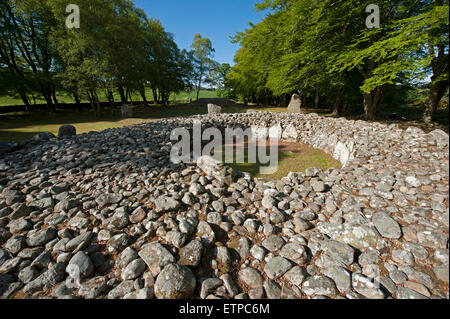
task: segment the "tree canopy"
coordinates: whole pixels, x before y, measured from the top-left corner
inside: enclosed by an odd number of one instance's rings
[[[99,90],[103,90],[112,105],[114,101],[114,91],[119,93],[121,102],[125,103],[131,99],[131,93],[137,91],[147,104],[145,93],[147,87],[151,88],[154,100],[167,104],[171,92],[181,91],[189,80],[191,65],[187,52],[179,50],[171,34],[166,32],[160,21],[148,17],[129,0],[81,0],[76,2],[80,9],[81,27],[69,29],[66,25],[67,12],[66,8],[71,2],[67,0],[14,0],[0,2],[0,79],[3,92],[20,95],[25,104],[30,108],[29,96],[37,92],[45,98],[50,111],[54,109],[57,103],[55,90],[63,90],[73,95],[77,102],[82,97],[88,98],[97,115],[100,115]]]
[[[337,115],[342,106],[342,102],[352,100],[359,97],[363,102],[365,117],[373,120],[388,86],[397,83],[403,78],[410,80],[432,76],[429,105],[426,112],[428,120],[432,117],[437,104],[448,87],[448,1],[441,0],[429,1],[410,0],[400,1],[378,1],[380,16],[380,28],[368,28],[366,24],[367,15],[366,8],[372,1],[300,0],[263,0],[256,5],[257,10],[270,10],[265,19],[256,25],[250,24],[248,29],[235,35],[234,42],[239,43],[240,48],[235,57],[236,65],[232,67],[228,77],[231,87],[243,97],[258,102],[266,103],[282,102],[284,94],[300,93],[303,98],[313,97],[317,105],[323,97]]]

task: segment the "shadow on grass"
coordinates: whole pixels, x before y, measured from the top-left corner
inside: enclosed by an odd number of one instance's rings
[[[96,131],[111,128],[142,123],[165,118],[185,117],[207,113],[207,103],[217,100],[221,103],[221,99],[206,99],[195,103],[171,105],[167,106],[155,105],[143,106],[145,105],[136,106],[133,111],[133,117],[126,119],[122,118],[120,108],[105,108],[102,112],[102,117],[97,118],[92,110],[74,111],[67,111],[59,110],[53,113],[40,112],[13,114],[4,114],[0,115],[0,140],[10,140],[21,141],[30,138],[36,134],[42,132],[51,132],[56,134],[60,125],[71,124],[77,127],[77,132],[80,133],[90,131]],[[246,112],[248,108],[241,105],[233,104],[223,107],[223,112],[228,113],[241,113]]]

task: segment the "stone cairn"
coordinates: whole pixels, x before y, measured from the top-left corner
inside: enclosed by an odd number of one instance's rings
[[[293,95],[289,104],[288,108],[288,112],[291,113],[301,113],[302,100],[298,94],[293,94]]]
[[[0,298],[27,298],[88,299],[215,298],[250,299],[271,298],[408,299],[449,298],[449,136],[439,129],[427,133],[416,127],[402,129],[396,125],[322,117],[316,114],[258,113],[200,115],[187,118],[177,118],[60,138],[45,134],[26,142],[18,149],[0,154]],[[270,181],[235,174],[227,167],[209,157],[202,157],[196,163],[174,164],[170,161],[170,131],[176,128],[192,129],[195,120],[201,120],[205,127],[252,129],[255,135],[265,138],[272,136],[307,144],[331,154],[342,163],[343,167],[324,170],[311,167],[302,172],[291,172],[280,180]]]

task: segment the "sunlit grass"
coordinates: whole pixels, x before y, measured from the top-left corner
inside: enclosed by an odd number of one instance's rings
[[[304,144],[294,143],[280,143],[278,151],[278,166],[276,172],[272,174],[264,174],[261,172],[261,168],[270,166],[257,161],[256,163],[249,163],[248,150],[245,151],[243,159],[243,163],[238,162],[236,158],[236,148],[234,153],[233,163],[224,163],[227,165],[240,171],[249,173],[254,177],[278,180],[286,176],[291,172],[305,172],[307,168],[312,167],[320,168],[325,171],[329,168],[341,168],[341,164],[323,151]],[[262,149],[268,156],[270,152],[268,147]],[[222,161],[225,162],[225,156],[224,151],[221,152]],[[257,160],[259,153],[259,148],[256,148],[257,152]]]

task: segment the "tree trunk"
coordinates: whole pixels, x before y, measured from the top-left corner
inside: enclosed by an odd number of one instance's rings
[[[118,89],[121,101],[122,104],[126,104],[127,102],[127,100],[125,94],[124,89],[122,85],[118,85]]]
[[[98,96],[95,87],[92,91],[93,93],[93,97],[95,105],[95,113],[97,118],[100,118],[101,116],[101,106],[99,102]]]
[[[54,87],[53,87],[51,91],[52,92],[52,96],[55,106],[55,110],[57,106],[58,108],[58,101],[56,97],[56,91]]]
[[[106,90],[106,94],[109,104],[112,109],[115,107],[115,102],[113,92],[111,88],[109,87],[107,87]]]
[[[27,96],[24,92],[23,92],[19,93],[19,94],[25,106],[26,111],[31,111],[31,105],[29,100]]]
[[[50,112],[54,112],[55,110],[54,104],[52,98],[52,94],[51,90],[47,85],[43,84],[41,84],[41,92],[46,102],[48,111]]]
[[[92,109],[95,111],[94,98],[93,98],[91,90],[86,90],[87,95],[88,97],[89,103]]]
[[[139,83],[139,91],[141,96],[143,100],[144,105],[147,106],[148,103],[147,102],[145,90],[145,87],[143,83]]]
[[[428,104],[426,109],[423,115],[424,122],[431,122],[433,119],[438,106],[440,101],[444,95],[449,84],[448,80],[442,81],[436,81],[444,74],[448,74],[449,70],[448,63],[448,54],[445,53],[445,46],[442,44],[437,47],[437,54],[434,46],[429,43],[428,49],[429,53],[433,58],[431,65],[433,73],[431,80],[431,86],[429,96]],[[438,5],[442,5],[443,1],[437,0]]]
[[[377,111],[381,103],[382,99],[384,93],[385,85],[381,85],[383,86],[379,86],[368,94],[363,94],[364,111],[364,115],[366,120],[375,120]]]
[[[315,101],[315,107],[316,109],[319,108],[320,102],[320,98],[319,91],[320,90],[316,89],[314,103]]]
[[[73,96],[78,110],[80,113],[82,110],[80,99],[77,93],[75,92],[73,92]]]
[[[152,88],[152,92],[154,103],[155,104],[157,104],[157,92],[156,88]]]
[[[427,123],[429,123],[433,121],[434,117],[440,101],[444,95],[448,86],[448,82],[446,81],[441,81],[431,85],[427,106],[423,115],[423,121]],[[433,79],[432,77],[432,81],[433,83]]]
[[[341,100],[341,96],[342,94],[341,90],[338,90],[336,94],[336,96],[332,106],[332,116],[334,117],[338,117],[340,113]]]

